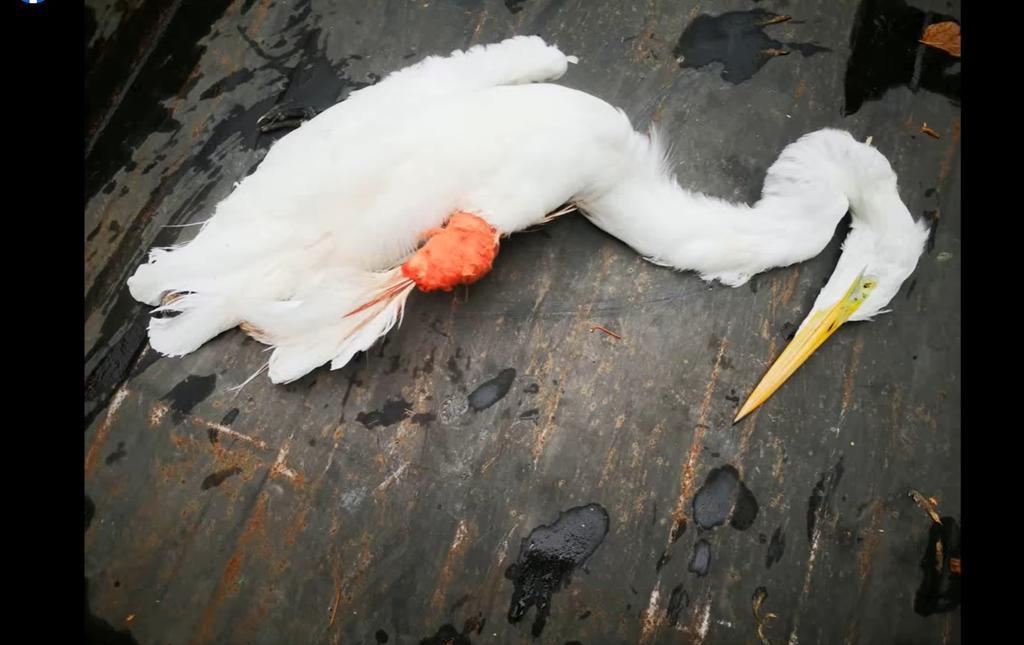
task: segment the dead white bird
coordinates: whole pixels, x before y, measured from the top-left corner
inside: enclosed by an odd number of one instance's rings
[[[761,403],[842,323],[880,314],[914,269],[928,235],[924,225],[914,221],[898,194],[896,176],[882,153],[838,130],[820,130],[788,146],[768,171],[761,199],[753,205],[735,204],[682,189],[671,174],[658,136],[636,133],[624,113],[592,95],[544,82],[560,78],[574,60],[536,37],[519,37],[443,57],[430,57],[352,95],[276,142],[254,174],[242,180],[191,242],[169,249],[156,249],[128,282],[135,299],[158,307],[148,329],[152,347],[165,355],[185,355],[225,330],[238,326],[274,349],[268,365],[272,382],[289,382],[328,362],[337,370],[400,322],[407,296],[414,289],[445,289],[474,281],[490,269],[500,238],[542,223],[561,206],[572,203],[594,223],[655,262],[737,287],[759,272],[812,258],[826,246],[847,210],[854,220],[836,269],[794,339],[740,412],[740,418]]]

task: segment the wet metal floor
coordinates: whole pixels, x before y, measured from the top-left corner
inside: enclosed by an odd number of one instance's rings
[[[85,457],[87,610],[95,630],[121,631],[125,642],[149,643],[959,643],[958,578],[948,570],[958,542],[960,503],[960,62],[915,42],[926,24],[960,16],[959,3],[892,0],[741,1],[439,0],[273,0],[87,0],[87,129]],[[832,125],[872,139],[899,172],[901,194],[913,213],[934,222],[935,233],[912,280],[877,322],[846,325],[759,412],[733,427],[735,410],[802,319],[837,259],[843,230],[820,257],[729,290],[652,265],[575,215],[504,242],[493,273],[465,292],[413,295],[402,329],[340,371],[319,370],[286,387],[259,377],[238,393],[230,391],[267,360],[261,345],[232,330],[182,360],[157,357],[145,344],[146,311],[130,299],[124,283],[150,247],[190,239],[193,228],[261,159],[280,132],[260,133],[258,119],[276,106],[322,109],[423,56],[534,32],[581,59],[561,81],[623,107],[639,129],[658,121],[674,145],[681,184],[729,199],[756,199],[767,168],[786,144],[810,130]],[[942,528],[908,494],[912,488],[937,499]]]

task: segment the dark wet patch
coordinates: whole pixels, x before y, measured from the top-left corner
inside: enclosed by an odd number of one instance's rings
[[[86,68],[85,96],[87,141],[96,137],[88,151],[85,178],[85,194],[92,196],[131,158],[135,149],[153,132],[173,133],[179,125],[165,104],[167,99],[183,94],[193,71],[207,47],[199,42],[230,4],[230,0],[212,0],[198,3],[142,3],[136,11],[127,12],[122,22],[107,41],[96,44]],[[139,60],[140,51],[149,53],[130,88],[126,86],[126,61]],[[99,130],[108,114],[111,118],[104,129]]]
[[[539,419],[539,409],[533,408],[520,414],[518,417],[521,420],[535,420]]]
[[[832,468],[825,472],[815,485],[809,498],[806,516],[807,526],[806,532],[808,541],[813,543],[813,536],[815,528],[820,520],[832,513],[832,509],[835,493],[844,472],[844,468],[841,456],[839,460]]]
[[[124,442],[118,442],[116,450],[112,453],[106,457],[105,462],[107,466],[112,465],[119,461],[128,454],[124,449]]]
[[[140,306],[135,305],[126,291],[107,312],[100,334],[93,349],[86,356],[88,374],[84,388],[85,410],[84,426],[86,430],[99,413],[106,407],[116,390],[130,377],[138,374],[160,356],[153,352],[149,352],[157,357],[153,358],[148,354],[142,360],[147,364],[132,371],[132,365],[143,350],[147,335],[147,323]],[[120,331],[120,336],[113,342],[111,341]]]
[[[758,505],[753,495],[739,477],[738,471],[732,466],[727,464],[711,471],[706,478],[704,483],[695,495],[692,503],[694,520],[701,530],[709,530],[730,520],[730,524],[739,530],[745,530],[751,526],[758,513]]]
[[[904,85],[914,92],[922,89],[942,95],[959,105],[961,89],[960,60],[943,51],[918,43],[927,25],[947,21],[954,21],[953,17],[922,10],[906,4],[905,0],[862,0],[855,16],[850,38],[851,46],[845,77],[845,98],[843,114],[847,116],[856,113],[865,102],[881,99],[889,89]]]
[[[204,100],[217,97],[232,90],[237,87],[250,81],[254,76],[254,71],[243,68],[225,77],[218,80],[200,94],[200,100]]]
[[[779,333],[782,338],[787,341],[791,341],[795,336],[798,326],[791,322],[787,321],[782,326]]]
[[[961,575],[951,570],[955,567],[958,571],[961,557],[962,528],[953,517],[941,517],[941,524],[932,523],[925,552],[920,565],[923,575],[922,582],[915,595],[914,604],[914,611],[923,616],[952,611],[961,604]],[[956,561],[956,565],[951,566],[951,561]]]
[[[677,626],[681,612],[684,608],[689,606],[689,598],[681,583],[672,589],[668,604],[666,610],[666,616],[670,626]]]
[[[91,522],[95,514],[95,504],[88,495],[85,495],[84,502],[84,526],[86,533],[91,525]]]
[[[578,620],[584,620],[588,618],[592,615],[591,611],[588,610],[584,612],[578,617]]]
[[[220,425],[228,426],[232,424],[237,418],[240,412],[238,408],[233,408],[227,412],[221,420]]]
[[[466,635],[476,632],[478,635],[481,634],[486,623],[486,619],[480,611],[476,614],[471,616],[464,621],[462,633]]]
[[[383,645],[389,641],[389,636],[386,631],[382,629],[378,629],[375,633],[375,639],[377,643]]]
[[[115,630],[112,625],[92,613],[89,605],[88,578],[86,578],[84,599],[85,607],[85,627],[84,642],[92,644],[113,645],[140,645],[128,630]]]
[[[715,61],[725,66],[721,74],[722,79],[734,84],[748,80],[772,58],[784,52],[788,53],[785,47],[795,50],[806,57],[814,54],[831,50],[813,43],[782,43],[768,36],[763,29],[775,22],[782,22],[784,17],[764,10],[756,10],[727,12],[716,16],[705,14],[697,16],[683,31],[673,51],[680,68],[701,68]]]
[[[160,399],[169,403],[172,414],[172,421],[176,425],[180,424],[196,405],[203,401],[213,393],[216,382],[216,374],[205,376],[190,375],[176,385]]]
[[[782,533],[782,528],[780,525],[773,534],[767,551],[766,562],[766,568],[769,569],[774,564],[780,561],[785,549],[785,534]]]
[[[527,0],[503,0],[506,7],[511,14],[516,14],[520,12],[524,7],[523,6]]]
[[[705,576],[708,572],[711,562],[711,550],[709,542],[703,538],[695,542],[692,556],[688,566],[689,571],[695,573],[699,577]]]
[[[355,419],[369,429],[380,427],[387,427],[399,422],[408,417],[412,411],[411,404],[403,399],[393,399],[386,402],[379,410],[358,413]]]
[[[539,391],[539,383],[531,383],[524,388],[522,392],[529,394],[537,394]]]
[[[482,384],[469,394],[468,399],[469,407],[474,411],[479,412],[492,406],[507,395],[516,376],[516,370],[512,368],[505,368],[496,377]]]
[[[418,425],[428,425],[437,419],[436,414],[428,412],[424,413],[419,413],[412,416],[411,419],[412,422]]]
[[[466,636],[459,633],[451,624],[445,624],[439,628],[437,632],[432,636],[420,640],[420,645],[472,645],[472,641]]]
[[[241,468],[237,466],[220,470],[210,474],[201,482],[201,490],[207,490],[211,488],[220,486],[224,481],[230,477],[238,474],[242,472]]]
[[[457,348],[455,356],[449,356],[446,362],[446,367],[451,381],[457,383],[462,381],[464,377],[464,374],[461,368],[459,367],[457,359],[461,357],[461,348]]]
[[[729,525],[738,530],[745,530],[751,527],[758,514],[759,508],[757,501],[753,494],[748,488],[743,481],[739,481],[739,489]]]
[[[541,634],[549,614],[552,595],[569,584],[574,570],[583,565],[599,546],[608,532],[609,518],[607,511],[600,504],[589,504],[562,512],[553,524],[537,526],[522,542],[517,560],[505,571],[505,577],[512,581],[515,587],[508,612],[509,623],[518,623],[526,614],[531,606],[537,606],[531,633],[535,638]]]

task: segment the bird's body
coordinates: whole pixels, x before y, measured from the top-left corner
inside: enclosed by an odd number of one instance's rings
[[[735,286],[766,269],[805,260],[823,250],[843,215],[852,207],[856,218],[843,261],[819,300],[840,298],[866,262],[890,274],[877,287],[894,292],[914,267],[925,237],[900,201],[891,167],[881,154],[840,131],[821,130],[789,146],[769,171],[762,199],[752,206],[736,205],[681,189],[671,174],[658,138],[636,132],[623,112],[589,94],[545,82],[563,75],[571,59],[533,36],[428,60],[394,74],[326,111],[278,141],[255,172],[238,184],[191,243],[169,250],[157,250],[129,282],[134,297],[178,314],[152,320],[149,337],[155,350],[172,355],[186,354],[217,334],[238,324],[275,348],[269,375],[276,383],[292,380],[329,361],[337,369],[399,321],[406,296],[417,281],[402,272],[430,230],[436,234],[455,213],[473,214],[501,237],[543,223],[550,212],[573,202],[591,221],[654,261]],[[876,206],[890,209],[874,226],[858,226],[857,212],[873,213]],[[882,307],[864,307],[854,316],[868,316]]]

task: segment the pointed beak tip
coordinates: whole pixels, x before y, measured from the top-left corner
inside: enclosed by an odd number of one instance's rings
[[[812,314],[771,366],[739,411],[734,420],[734,425],[761,406],[838,328],[844,324],[858,307],[861,299],[850,299],[860,287],[862,275],[858,275],[849,288],[847,294],[829,309]]]

